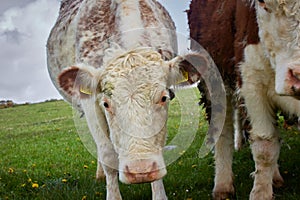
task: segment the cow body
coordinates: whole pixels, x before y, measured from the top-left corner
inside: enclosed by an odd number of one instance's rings
[[[193,0],[188,13],[191,37],[201,44],[211,55],[222,74],[227,92],[227,115],[224,129],[215,149],[215,183],[213,194],[215,199],[225,199],[234,193],[232,168],[233,138],[233,132],[241,133],[240,129],[247,129],[241,125],[241,117],[244,122],[246,116],[242,115],[240,108],[240,98],[244,99],[248,117],[252,128],[250,132],[251,147],[256,167],[254,185],[249,199],[272,199],[272,183],[276,186],[282,185],[283,181],[278,169],[277,162],[279,155],[279,137],[274,124],[276,117],[276,113],[279,109],[291,116],[293,115],[300,116],[299,101],[294,98],[298,96],[298,89],[299,79],[298,74],[299,66],[299,2],[294,0],[284,1],[277,0],[255,1],[215,1]],[[209,112],[209,100],[206,96],[207,92],[205,87],[199,85],[200,90],[205,94],[204,102]],[[234,96],[237,87],[240,92],[238,100]]]
[[[48,52],[48,68],[53,82],[65,99],[74,105],[79,107],[84,113],[90,130],[97,146],[98,160],[97,179],[106,174],[107,190],[107,199],[121,199],[118,187],[118,171],[120,171],[120,180],[127,183],[152,182],[156,180],[152,185],[154,199],[165,199],[166,197],[161,179],[166,173],[161,151],[165,141],[165,127],[167,111],[166,102],[169,95],[167,90],[168,67],[153,69],[152,65],[164,65],[162,55],[170,60],[177,51],[176,37],[174,33],[175,28],[174,24],[166,10],[156,1],[130,1],[78,0],[74,1],[64,0],[61,5],[59,17],[49,37],[47,48]],[[76,78],[73,76],[79,76],[78,80],[88,92],[81,90],[74,90],[76,83],[69,80]],[[137,108],[146,104],[148,113],[157,112],[152,115],[145,116],[145,111]],[[92,96],[89,92],[98,94],[99,84],[101,88],[101,97]],[[155,96],[155,105],[149,104],[152,96]],[[151,132],[147,129],[157,127],[157,130]],[[143,65],[135,70],[133,65]],[[160,49],[164,53],[152,52]],[[144,131],[150,135],[141,135]],[[158,124],[154,124],[158,120],[162,121]],[[147,67],[150,72],[145,74]],[[128,123],[133,125],[128,129]],[[150,61],[150,65],[144,64]],[[146,95],[145,86],[148,90]],[[131,50],[130,54],[125,52]],[[161,101],[162,96],[166,98]]]
[[[190,62],[203,68],[194,70],[189,74],[190,78],[200,77],[199,71],[205,69],[213,63],[206,53],[195,53],[174,57],[177,53],[177,41],[174,23],[167,12],[156,0],[62,0],[58,19],[50,34],[47,45],[48,68],[52,81],[64,98],[76,108],[83,112],[88,126],[97,146],[98,161],[97,178],[106,175],[107,193],[107,199],[121,199],[118,184],[118,172],[120,181],[128,184],[135,183],[151,182],[153,199],[167,199],[161,178],[167,173],[162,153],[166,138],[166,126],[168,107],[168,102],[172,96],[168,88],[182,78],[181,72],[191,70]]]
[[[267,0],[259,3],[256,1],[255,5],[259,30],[260,43],[256,45],[250,45],[245,48],[245,61],[241,63],[240,69],[243,80],[241,91],[241,95],[245,100],[245,105],[247,109],[252,128],[250,136],[251,142],[251,149],[255,163],[254,184],[250,195],[250,199],[273,199],[272,183],[275,186],[283,186],[283,180],[279,172],[277,162],[280,150],[280,136],[276,128],[276,116],[278,109],[290,117],[295,116],[300,117],[300,104],[299,100],[300,84],[299,74],[300,70],[300,29],[299,25],[300,21],[300,2],[295,0],[290,0],[286,1],[280,0],[273,1]]]

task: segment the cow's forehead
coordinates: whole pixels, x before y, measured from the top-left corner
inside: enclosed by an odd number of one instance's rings
[[[120,93],[127,95],[131,95],[138,92],[145,93],[148,91],[153,91],[159,88],[165,88],[166,86],[168,74],[168,69],[167,62],[163,61],[162,56],[157,52],[143,49],[141,50],[133,51],[122,55],[115,59],[112,59],[104,71],[101,78],[101,90],[105,95],[110,97],[114,93],[116,97]]]
[[[122,96],[131,96],[139,94],[140,95],[147,96],[147,98],[151,98],[155,94],[153,93],[159,92],[167,88],[167,74],[163,66],[155,66],[149,67],[145,66],[141,66],[125,73],[118,77],[114,77],[114,78],[102,84],[105,86],[101,89],[106,96],[117,98],[122,98]]]

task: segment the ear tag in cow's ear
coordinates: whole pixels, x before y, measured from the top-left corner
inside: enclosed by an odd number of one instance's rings
[[[188,72],[184,70],[182,70],[181,73],[182,73],[183,79],[179,80],[178,83],[180,83],[188,81]]]
[[[87,95],[91,95],[92,93],[88,88],[84,88],[81,84],[80,88],[80,92]]]

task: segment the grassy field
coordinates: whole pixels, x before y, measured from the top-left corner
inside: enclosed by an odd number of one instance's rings
[[[96,160],[86,149],[80,139],[74,124],[72,111],[69,105],[62,101],[48,102],[14,107],[0,110],[0,200],[11,199],[45,199],[62,200],[105,199],[105,182],[95,182]],[[181,157],[167,167],[168,173],[164,180],[166,192],[170,200],[204,200],[211,199],[211,191],[213,187],[213,181],[214,167],[212,154],[200,159],[198,153],[204,136],[207,130],[207,124],[203,117],[204,111],[199,108],[201,118],[198,124],[199,129],[190,147],[184,151],[180,152]],[[300,200],[300,186],[299,181],[300,173],[300,138],[299,133],[295,128],[291,127],[287,130],[280,128],[283,138],[283,142],[280,160],[280,169],[285,180],[285,187],[275,190],[276,199]],[[249,174],[254,171],[254,163],[248,146],[241,151],[235,153],[233,166],[235,174],[236,199],[242,200],[247,199],[252,187],[252,179]],[[123,199],[151,199],[151,191],[150,184],[127,185],[120,184]],[[169,141],[173,139],[180,125],[181,115],[188,115],[185,110],[181,111],[180,102],[175,100],[171,103],[169,112],[170,118],[168,122]],[[197,104],[197,99],[192,99],[192,104]],[[187,138],[182,138],[183,142]]]

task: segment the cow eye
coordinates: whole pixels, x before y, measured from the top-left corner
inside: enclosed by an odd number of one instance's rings
[[[166,103],[170,98],[169,93],[167,91],[163,91],[161,94],[161,95],[156,104],[158,104],[162,106],[166,105]]]
[[[168,97],[167,96],[163,96],[161,99],[161,103],[162,101],[163,103],[167,101]]]
[[[105,108],[109,108],[109,104],[106,102],[104,102],[103,105]]]
[[[105,98],[102,103],[102,104],[106,109],[110,109],[110,104],[108,100],[108,99]]]
[[[263,0],[257,0],[261,3],[265,3],[265,1]]]

